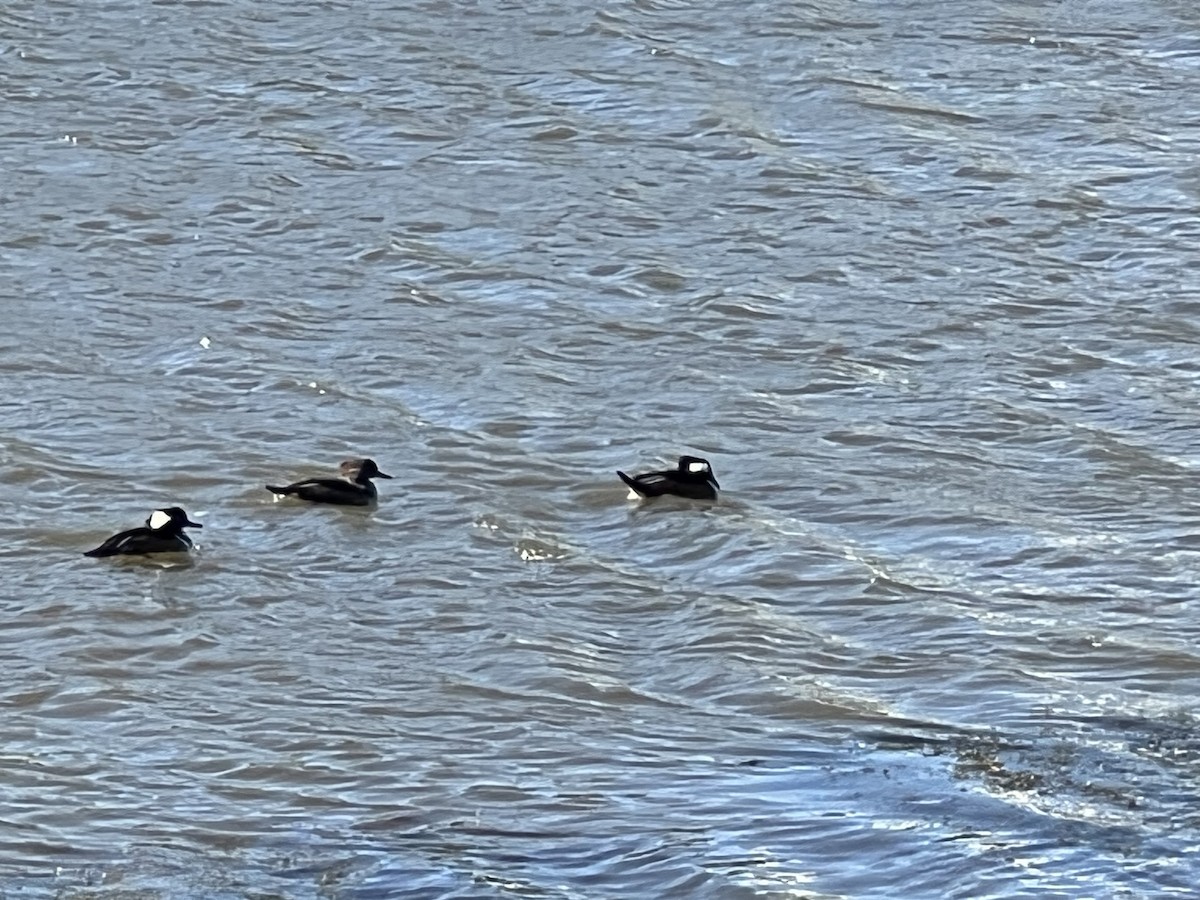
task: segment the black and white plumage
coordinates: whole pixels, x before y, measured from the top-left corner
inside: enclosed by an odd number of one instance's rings
[[[372,459],[347,459],[340,464],[338,478],[315,478],[299,481],[286,486],[266,485],[266,489],[279,496],[294,496],[310,502],[343,505],[366,506],[377,501],[377,491],[371,479],[376,478],[389,479],[393,477],[380,471]]]
[[[629,499],[638,499],[670,495],[694,499],[716,500],[720,487],[707,460],[687,455],[680,457],[676,469],[642,474],[631,477],[620,471],[616,473],[630,489]]]
[[[89,557],[107,557],[117,555],[138,555],[187,552],[193,548],[193,542],[182,529],[189,527],[201,528],[201,524],[190,521],[187,514],[182,508],[173,507],[153,511],[146,521],[146,526],[125,531],[110,537],[98,547],[82,554]]]

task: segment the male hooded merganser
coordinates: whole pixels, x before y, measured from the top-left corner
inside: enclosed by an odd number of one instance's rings
[[[266,485],[266,489],[279,496],[295,495],[304,500],[319,503],[365,506],[377,501],[377,491],[370,479],[377,478],[389,479],[393,477],[380,471],[372,459],[347,459],[340,464],[338,478],[314,478],[296,482],[286,486]]]
[[[687,455],[680,457],[676,469],[643,474],[631,477],[620,471],[616,473],[631,489],[627,499],[635,499],[671,495],[695,499],[716,500],[719,485],[707,460]]]
[[[204,527],[200,524],[190,521],[186,512],[178,506],[154,511],[147,519],[145,527],[132,529],[112,536],[98,547],[83,554],[89,557],[105,557],[117,555],[142,555],[156,553],[169,553],[186,552],[193,548],[193,542],[182,529],[186,527]]]

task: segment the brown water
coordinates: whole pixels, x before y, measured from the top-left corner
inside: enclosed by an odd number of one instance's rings
[[[1200,874],[1197,488],[1200,8],[1191,2],[808,3],[406,4],[37,0],[0,10],[0,216],[2,560],[0,896],[82,898],[1127,898],[1193,896]],[[204,521],[192,565],[170,568],[84,559],[80,552],[172,503]],[[393,475],[375,512],[274,504],[262,483],[330,470],[347,454],[371,455]],[[726,492],[717,507],[628,504],[613,471],[652,468],[684,451],[710,457]]]

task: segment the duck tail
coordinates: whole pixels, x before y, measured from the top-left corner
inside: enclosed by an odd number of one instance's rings
[[[646,496],[645,492],[639,487],[635,480],[622,471],[618,470],[616,473],[629,488],[639,496]]]

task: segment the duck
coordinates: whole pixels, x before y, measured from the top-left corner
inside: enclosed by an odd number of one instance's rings
[[[716,500],[720,486],[707,459],[685,455],[679,457],[676,469],[640,474],[632,477],[618,470],[617,474],[630,489],[628,499],[641,499],[669,495],[693,499]]]
[[[392,479],[391,475],[383,473],[371,458],[356,458],[343,461],[339,467],[339,476],[335,478],[313,478],[300,481],[285,486],[265,485],[266,489],[278,497],[295,496],[310,502],[342,505],[367,506],[377,502],[377,490],[371,480],[375,478]]]
[[[192,522],[184,509],[177,507],[153,510],[147,519],[145,527],[136,528],[113,535],[93,550],[85,552],[84,556],[97,558],[119,555],[139,555],[187,552],[193,548],[193,542],[183,529],[189,527],[199,528],[203,527],[200,523]]]

